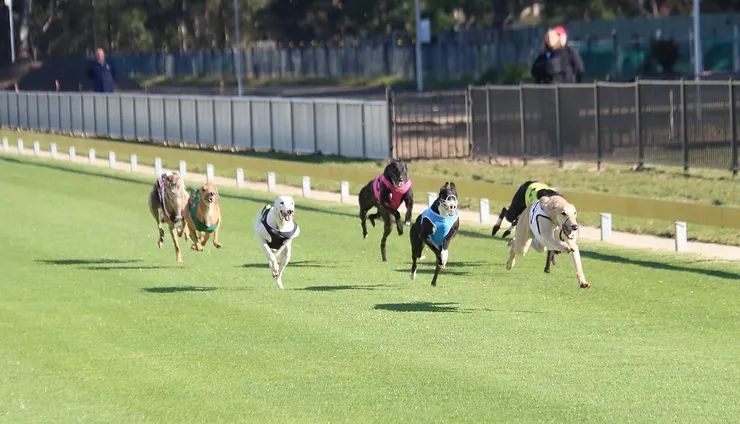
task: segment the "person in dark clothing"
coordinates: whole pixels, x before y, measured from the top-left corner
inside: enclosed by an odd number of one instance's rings
[[[576,83],[580,81],[584,72],[583,64],[577,50],[569,46],[562,44],[562,37],[558,30],[559,26],[558,27],[548,30],[543,51],[535,60],[532,66],[531,73],[535,82],[539,84],[568,83]]]
[[[93,90],[96,92],[109,93],[114,91],[115,69],[105,58],[105,52],[100,47],[96,51],[96,60],[92,62],[88,71],[88,76],[93,82]]]
[[[575,82],[580,83],[584,74],[585,70],[582,59],[578,50],[569,45],[568,44],[567,32],[563,26],[559,25],[554,28],[559,37],[559,43],[562,48],[567,50],[568,54],[568,59],[575,78]]]

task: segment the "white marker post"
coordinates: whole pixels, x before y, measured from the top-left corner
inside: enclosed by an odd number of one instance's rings
[[[57,148],[56,143],[50,143],[50,158],[56,160],[57,158]]]
[[[75,146],[70,146],[69,149],[69,158],[71,162],[75,162],[76,160],[76,151]]]
[[[34,156],[40,156],[40,144],[38,141],[34,141],[33,144],[33,148]]]
[[[268,172],[268,177],[267,182],[268,188],[268,192],[272,193],[276,192],[276,177],[274,172]]]
[[[17,153],[22,155],[24,153],[24,149],[23,140],[19,138],[17,141]]]
[[[111,169],[115,169],[116,167],[116,156],[115,152],[111,151],[109,151],[109,166]]]
[[[133,173],[137,172],[137,155],[135,154],[131,154],[130,157],[130,171]]]
[[[347,181],[341,181],[340,188],[340,199],[341,203],[349,203],[350,189],[349,182]]]
[[[90,150],[89,148],[88,160],[89,158],[89,164],[91,165],[95,165],[96,161],[95,150],[91,148]]]
[[[207,164],[206,176],[207,178],[207,183],[211,183],[213,181],[214,177],[214,166],[211,164]]]
[[[2,149],[3,153],[7,153],[9,149],[9,146],[7,137],[3,137],[2,142]]]
[[[612,227],[612,217],[610,213],[600,213],[601,220],[600,221],[601,241],[606,242],[611,241]]]
[[[480,200],[480,223],[485,224],[489,223],[490,219],[490,207],[489,200],[484,198]]]
[[[155,157],[154,170],[156,178],[162,175],[162,163],[160,158],[159,157]]]
[[[243,168],[237,168],[236,171],[237,176],[236,179],[237,188],[242,188],[244,184],[244,173]]]
[[[186,177],[187,169],[186,165],[186,161],[182,160],[180,160],[179,163],[179,172],[180,176],[184,179]]]
[[[428,192],[428,206],[431,207],[435,201],[437,197],[437,193],[432,192]]]
[[[311,190],[310,177],[306,176],[302,176],[302,185],[303,197],[311,198]]]
[[[677,252],[685,252],[687,249],[687,222],[675,222],[675,229],[676,233],[675,246]]]

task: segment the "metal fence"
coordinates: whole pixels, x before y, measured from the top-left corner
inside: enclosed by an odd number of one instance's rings
[[[473,157],[501,156],[528,159],[536,158],[604,162],[618,162],[682,166],[686,171],[690,167],[729,169],[735,174],[738,170],[738,104],[740,84],[726,81],[683,82],[671,81],[641,81],[627,84],[606,83],[552,86],[524,85],[516,87],[494,86],[470,88],[470,137]]]
[[[391,148],[389,115],[387,102],[320,98],[306,99],[247,97],[223,97],[78,93],[56,92],[22,92],[0,91],[0,125],[12,128],[86,134],[119,138],[189,142],[204,146],[225,146],[234,148],[308,153],[317,152],[348,157],[384,159],[389,157]]]

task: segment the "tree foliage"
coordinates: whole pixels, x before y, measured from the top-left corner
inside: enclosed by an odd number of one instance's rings
[[[234,46],[234,0],[13,0],[16,43],[19,56],[37,54],[41,56],[79,54],[99,46],[116,51],[143,51],[164,49],[172,51],[189,51],[199,49],[225,49]],[[413,0],[238,0],[242,45],[260,40],[273,40],[279,42],[338,42],[356,39],[384,39],[413,38],[414,4]],[[533,6],[532,0],[421,0],[422,14],[431,19],[434,33],[467,28],[501,27],[522,24],[522,11]],[[612,18],[616,16],[660,16],[685,13],[691,10],[691,0],[542,0],[544,15],[532,21],[531,17],[525,20],[529,23],[538,23],[541,17],[546,23]],[[717,12],[731,10],[740,5],[740,0],[706,0],[701,4],[704,12]],[[0,48],[8,49],[7,7],[0,8]]]

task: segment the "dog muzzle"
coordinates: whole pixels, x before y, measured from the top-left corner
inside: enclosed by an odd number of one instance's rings
[[[458,207],[458,201],[456,196],[454,195],[449,195],[448,197],[441,202],[447,213],[450,216],[454,214]]]

